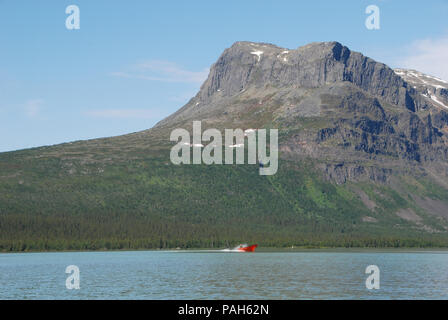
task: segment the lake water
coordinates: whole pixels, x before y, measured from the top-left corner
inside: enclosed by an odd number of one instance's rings
[[[401,252],[325,252],[321,251],[232,253],[175,251],[129,251],[125,252],[81,252],[0,254],[0,299],[448,299],[448,251]],[[367,290],[365,282],[368,276],[365,272],[368,265],[377,265],[380,270],[380,289]],[[80,272],[80,290],[67,290],[66,279],[70,275],[65,272],[67,265],[76,265]]]

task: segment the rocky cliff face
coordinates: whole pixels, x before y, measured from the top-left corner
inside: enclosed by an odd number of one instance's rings
[[[316,88],[342,81],[347,81],[372,94],[383,97],[388,102],[405,105],[410,109],[415,108],[406,89],[406,83],[389,68],[385,65],[374,61],[356,52],[352,52],[346,47],[337,42],[313,43],[295,50],[288,50],[265,44],[258,44],[239,42],[226,50],[213,67],[209,77],[202,88],[200,98],[206,102],[217,90],[221,90],[224,96],[231,96],[237,94],[250,84],[260,89],[267,85],[283,88],[287,87]]]
[[[401,69],[393,70],[386,65],[375,61],[336,42],[312,43],[294,50],[287,49],[264,43],[237,42],[223,53],[212,67],[208,78],[201,87],[199,93],[177,112],[159,123],[153,130],[183,125],[194,120],[201,120],[211,126],[240,127],[277,127],[281,132],[280,148],[283,157],[291,159],[310,157],[315,159],[327,177],[340,183],[350,180],[367,179],[378,181],[386,181],[393,170],[400,170],[404,164],[411,166],[424,166],[428,161],[445,163],[448,158],[448,84],[442,80],[416,72]]]

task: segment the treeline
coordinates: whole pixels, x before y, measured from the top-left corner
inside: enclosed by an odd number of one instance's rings
[[[33,239],[11,240],[0,240],[0,252],[19,252],[42,251],[67,251],[74,250],[78,251],[89,250],[141,250],[146,249],[150,250],[163,249],[218,249],[231,247],[240,242],[233,239],[222,240],[218,241],[207,239],[186,240],[142,239],[120,239],[92,239],[76,240],[54,239]],[[274,241],[256,240],[250,243],[257,243],[260,247],[271,248],[382,248],[428,248],[433,247],[446,248],[447,244],[446,240],[438,239],[333,239],[327,239],[311,241],[307,240],[299,240],[295,241],[278,239]]]
[[[121,250],[160,249],[227,248],[243,242],[256,243],[262,247],[288,248],[292,247],[313,248],[333,248],[337,247],[354,248],[400,248],[423,247],[448,247],[448,239],[445,235],[420,233],[411,237],[405,233],[392,236],[363,234],[363,232],[352,227],[330,225],[324,221],[320,222],[315,221],[303,224],[265,224],[242,221],[238,223],[219,224],[195,223],[183,221],[181,217],[176,221],[153,217],[136,217],[132,215],[111,215],[107,217],[99,215],[84,216],[68,215],[58,216],[9,214],[0,216],[0,252],[7,252],[82,250]]]
[[[150,158],[130,161],[102,167],[102,172],[93,164],[74,163],[71,167],[61,161],[31,160],[21,166],[25,173],[4,175],[0,182],[0,251],[91,250],[157,249],[178,248],[225,248],[244,242],[256,243],[265,247],[429,247],[448,247],[448,235],[438,220],[425,219],[421,222],[438,232],[428,233],[395,215],[396,210],[412,206],[408,199],[387,187],[365,186],[363,190],[378,198],[375,213],[365,207],[357,195],[346,186],[335,185],[322,180],[320,175],[304,162],[299,165],[283,162],[275,176],[259,176],[258,166],[174,166],[161,159]],[[377,223],[365,223],[362,217],[375,215]],[[67,168],[77,167],[77,173],[70,173]]]

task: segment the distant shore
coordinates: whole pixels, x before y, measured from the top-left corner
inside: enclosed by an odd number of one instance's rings
[[[267,247],[258,247],[255,253],[285,253],[289,252],[293,253],[308,252],[333,252],[337,253],[352,252],[381,252],[385,253],[408,252],[429,252],[433,251],[440,252],[448,252],[448,247],[401,247],[397,248],[385,247],[379,247],[375,248],[371,247],[353,247],[349,248],[341,247]],[[164,248],[162,249],[113,249],[83,250],[47,250],[7,251],[0,251],[0,254],[34,253],[58,253],[105,252],[142,252],[146,251],[161,252],[174,252],[207,253],[233,253],[228,251],[221,251],[226,248]]]

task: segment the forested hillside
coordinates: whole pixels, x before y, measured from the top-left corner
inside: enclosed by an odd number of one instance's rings
[[[227,247],[240,242],[253,242],[263,246],[355,246],[359,247],[448,246],[448,90],[443,80],[403,69],[394,70],[336,42],[314,43],[292,50],[262,43],[237,42],[220,56],[200,90],[186,105],[148,130],[122,136],[69,143],[0,154],[0,251],[108,249]],[[259,165],[173,165],[170,160],[170,132],[176,128],[190,129],[194,120],[201,120],[204,128],[279,129],[279,160],[278,173],[270,176],[259,175]]]

